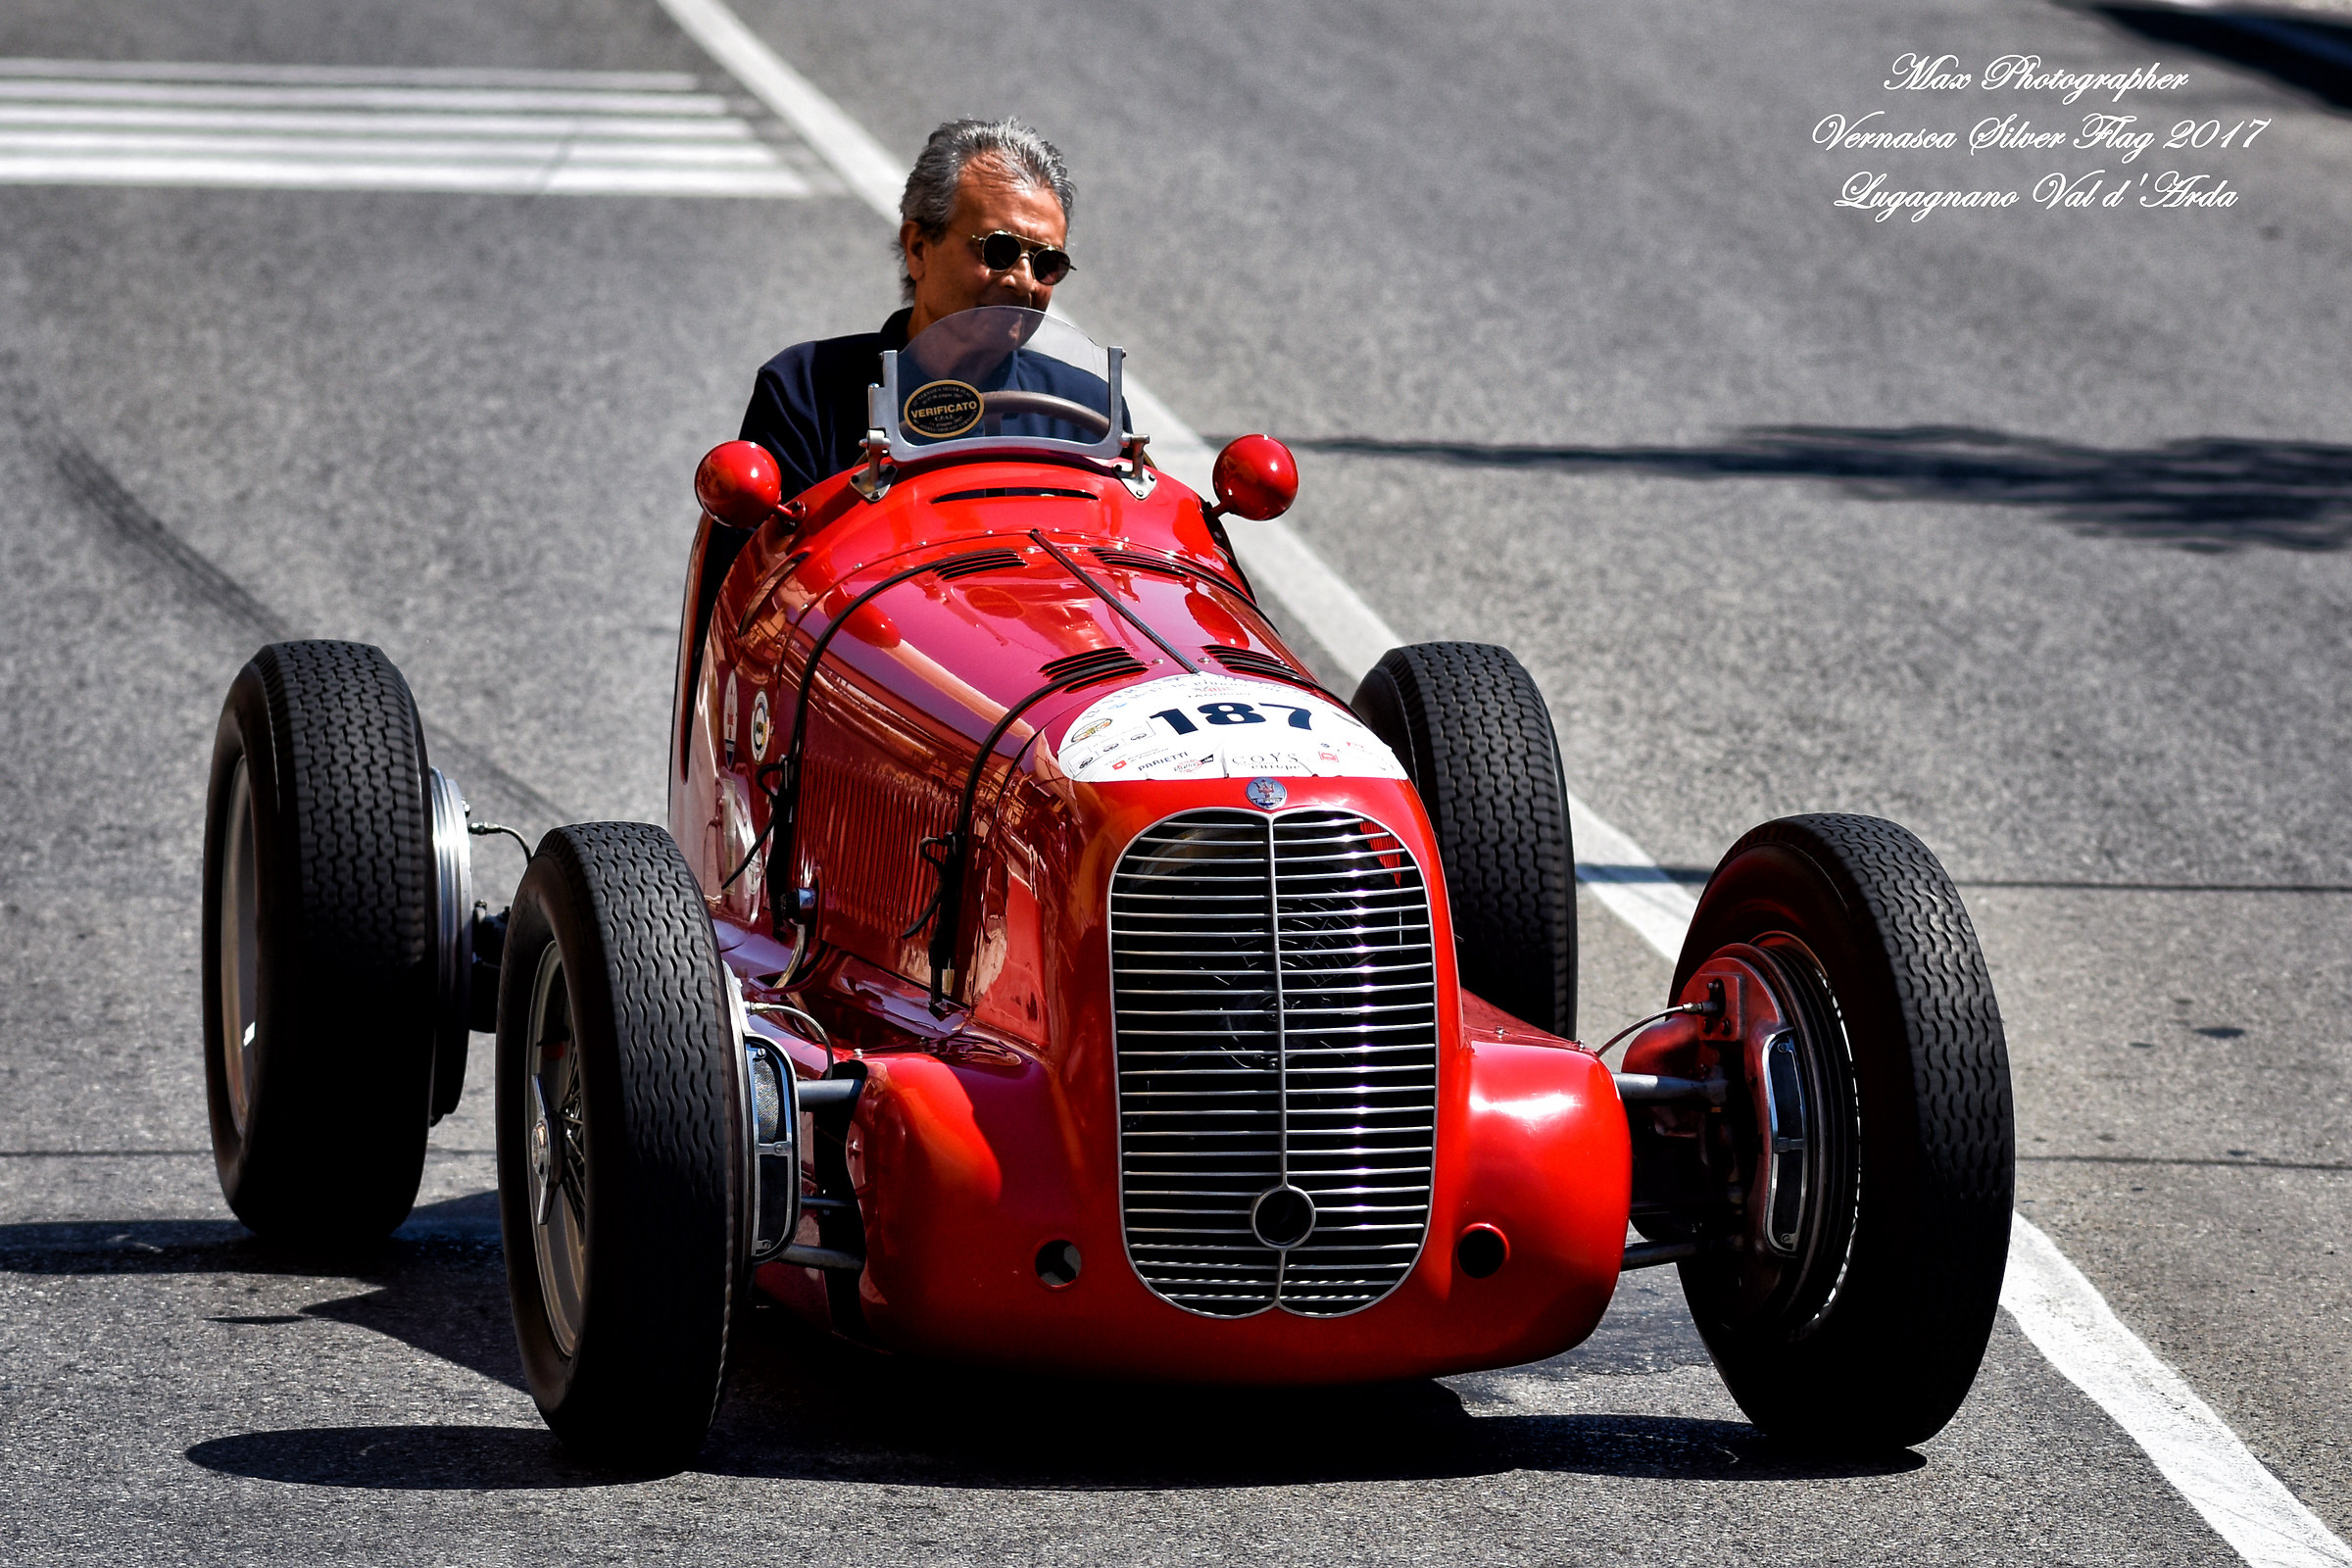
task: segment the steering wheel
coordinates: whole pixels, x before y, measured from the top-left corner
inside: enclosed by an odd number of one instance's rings
[[[1079,426],[1092,437],[1099,439],[1110,429],[1110,419],[1107,414],[1064,398],[1041,392],[1008,389],[983,393],[983,416],[996,416],[1039,415]]]

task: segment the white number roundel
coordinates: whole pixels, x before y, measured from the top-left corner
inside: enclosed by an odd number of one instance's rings
[[[1347,710],[1317,693],[1272,681],[1203,672],[1165,677],[1116,691],[1087,708],[1068,725],[1058,748],[1059,765],[1072,780],[1091,783],[1220,777],[1292,776],[1405,778],[1405,771],[1383,742]]]

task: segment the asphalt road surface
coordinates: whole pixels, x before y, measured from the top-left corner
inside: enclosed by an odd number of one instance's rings
[[[1549,695],[1577,792],[1693,880],[1750,823],[1804,808],[1867,809],[1912,825],[1960,878],[1990,957],[2017,1073],[2021,1206],[2332,1530],[2352,1531],[2352,471],[2351,118],[2307,91],[2039,0],[1902,5],[903,4],[741,3],[744,21],[903,159],[950,114],[1018,111],[1060,141],[1082,185],[1065,304],[1200,431],[1274,430],[1300,451],[1299,529],[1404,635],[1508,644]],[[13,1562],[1279,1561],[1817,1560],[2221,1563],[2236,1560],[2132,1442],[2002,1319],[1977,1391],[1947,1433],[1892,1464],[1822,1467],[1774,1450],[1740,1420],[1660,1272],[1631,1277],[1594,1341],[1540,1367],[1360,1392],[1240,1395],[1012,1381],[834,1348],[763,1313],[701,1468],[651,1482],[586,1472],[555,1449],[520,1388],[497,1248],[485,1085],[436,1130],[419,1211],[386,1250],[334,1275],[257,1244],[225,1215],[206,1149],[196,960],[203,773],[221,693],[258,643],[287,633],[369,640],[398,661],[476,807],[536,834],[560,818],[657,817],[692,463],[734,430],[755,366],[789,341],[871,327],[896,304],[886,228],[647,0],[11,1],[0,57],[155,63],[679,74],[743,126],[778,194],[712,197],[0,182],[0,1557]],[[2149,122],[2271,121],[2252,147],[2147,153],[1823,152],[1807,133],[1831,112],[1965,129],[1984,110],[1878,86],[1901,52],[2124,70],[2161,58],[2191,80],[2139,108]],[[2014,208],[1875,221],[1831,200],[1862,167],[1904,188],[2032,183],[2048,170],[2205,170],[2243,193],[2230,209]],[[1594,1039],[1658,1003],[1667,965],[1587,897],[1583,1025]],[[2079,119],[2048,94],[2007,105],[2053,126]]]

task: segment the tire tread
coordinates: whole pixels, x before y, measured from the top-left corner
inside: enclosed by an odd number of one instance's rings
[[[574,1038],[587,1043],[592,1009],[606,1020],[593,1033],[611,1043],[613,1094],[591,1105],[590,1312],[575,1366],[561,1388],[533,1386],[544,1413],[564,1441],[592,1455],[674,1463],[700,1446],[722,1396],[739,1295],[743,1189],[739,1171],[739,1091],[728,1054],[734,1048],[710,918],[690,868],[665,830],[637,822],[601,822],[559,828],[543,839],[525,880],[532,897],[574,900],[583,949],[564,956],[575,1002]],[[509,1270],[535,1270],[527,1239],[516,1237]],[[527,987],[526,965],[508,963],[506,985]],[[511,1007],[502,1004],[502,1026],[517,1024]],[[624,1261],[600,1269],[596,1254]],[[530,1309],[517,1296],[518,1327]]]
[[[410,687],[381,649],[343,641],[274,643],[259,651],[233,687],[223,721],[245,749],[268,746],[267,772],[250,760],[251,777],[275,781],[261,830],[274,835],[266,858],[262,941],[279,952],[263,1004],[269,1018],[250,1138],[222,1159],[223,1186],[234,1211],[256,1231],[291,1242],[347,1246],[377,1240],[406,1218],[420,1180],[429,1108],[436,897],[422,730]],[[219,1051],[218,1020],[208,1005],[207,1053]]]
[[[1975,931],[1957,889],[1931,850],[1908,830],[1879,817],[1815,812],[1764,823],[1728,851],[1702,900],[1676,972],[1674,996],[1719,945],[1754,934],[1726,928],[1727,913],[1710,905],[1728,867],[1755,851],[1799,857],[1843,906],[1845,933],[1868,976],[1854,996],[1841,996],[1863,1093],[1861,1139],[1865,1162],[1851,1277],[1827,1319],[1794,1345],[1700,1324],[1736,1397],[1768,1432],[1826,1447],[1886,1448],[1922,1442],[1946,1424],[1974,1382],[1996,1314],[2014,1200],[2014,1121],[2008,1055],[1996,999]],[[1856,1021],[1882,1015],[1900,1043],[1866,1038]]]
[[[1576,1022],[1575,861],[1558,747],[1548,709],[1525,666],[1507,650],[1476,642],[1424,643],[1393,650],[1366,676],[1354,699],[1359,714],[1400,757],[1419,793],[1440,844],[1462,985],[1485,1000],[1547,1031],[1572,1037]]]

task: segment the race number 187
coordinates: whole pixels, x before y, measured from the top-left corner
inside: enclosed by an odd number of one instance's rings
[[[1270,721],[1260,708],[1289,712],[1288,726],[1303,730],[1310,730],[1312,710],[1304,706],[1221,701],[1199,704],[1190,713],[1178,709],[1158,710],[1149,716],[1166,722],[1176,735],[1196,734],[1204,724],[1213,727],[1266,723]],[[1192,714],[1199,714],[1198,723]]]

